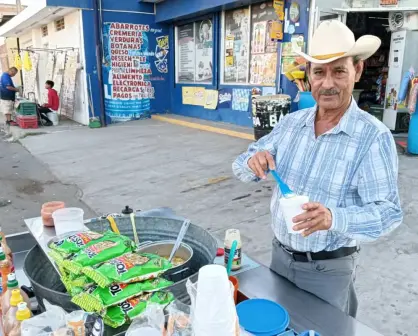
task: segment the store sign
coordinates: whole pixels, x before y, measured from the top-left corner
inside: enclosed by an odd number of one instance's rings
[[[399,1],[397,0],[380,0],[380,6],[397,6]]]
[[[109,123],[113,123],[131,120],[147,118],[151,109],[151,100],[155,98],[153,85],[151,81],[154,72],[162,78],[168,73],[167,56],[169,48],[168,35],[161,35],[162,30],[153,28],[147,24],[136,24],[112,22],[103,24],[103,41],[105,62],[102,67],[105,93],[105,112]]]

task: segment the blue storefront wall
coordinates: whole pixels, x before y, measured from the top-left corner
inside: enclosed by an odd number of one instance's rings
[[[213,23],[213,34],[214,38],[213,55],[213,79],[212,84],[185,84],[175,83],[175,71],[170,71],[171,101],[171,113],[214,121],[220,121],[245,126],[252,126],[251,102],[247,111],[238,111],[231,108],[219,108],[212,110],[199,106],[182,104],[182,91],[184,86],[206,87],[205,89],[221,90],[226,88],[231,89],[245,89],[250,91],[255,87],[262,89],[260,86],[248,85],[232,85],[220,83],[220,62],[224,62],[224,57],[220,54],[221,50],[221,20],[222,10],[226,9],[239,8],[250,3],[260,3],[260,1],[252,1],[240,2],[225,0],[219,0],[208,2],[202,2],[198,0],[170,0],[157,5],[156,14],[157,21],[170,22],[170,49],[174,50],[175,46],[174,35],[174,31],[176,26],[207,18],[211,18]],[[306,42],[307,41],[309,16],[309,0],[285,0],[285,7],[288,13],[291,3],[298,3],[300,7],[300,16],[299,25],[294,27],[293,34],[303,34]],[[281,62],[278,60],[277,71],[278,77],[276,81],[275,89],[277,93],[285,93],[290,95],[292,100],[296,97],[297,91],[296,86],[287,79],[284,75],[280,75],[281,71]],[[291,34],[285,32],[284,37],[284,42],[291,41]],[[173,56],[170,59],[170,69],[175,69],[175,60]],[[297,104],[292,103],[292,111],[297,110]],[[278,52],[280,56],[280,45]]]
[[[170,99],[164,98],[170,90],[170,79],[168,67],[162,68],[161,59],[157,59],[155,55],[163,50],[156,46],[169,36],[169,25],[155,24],[154,6],[149,4],[141,4],[134,0],[120,2],[116,6],[114,1],[104,0],[102,16],[103,25],[102,29],[103,37],[103,60],[102,69],[105,97],[106,124],[110,123],[138,119],[149,116],[150,113],[163,113],[170,110]],[[116,91],[116,83],[121,80],[111,80],[116,77],[110,73],[115,73],[114,67],[122,63],[114,63],[110,53],[111,46],[110,29],[117,29],[119,26],[122,30],[133,29],[142,30],[142,42],[138,50],[129,50],[142,60],[140,66],[148,66],[150,72],[143,75],[143,79],[136,79],[133,88],[131,84],[124,85],[119,84],[120,94],[111,93]],[[94,14],[93,10],[83,10],[82,12],[87,76],[91,78],[91,93],[93,105],[96,112],[101,110],[98,72],[96,58],[96,42],[93,32]],[[151,86],[140,87],[147,90],[152,89],[154,93],[152,98],[131,98],[125,90],[138,89],[138,83],[147,83]],[[164,61],[168,64],[168,60],[171,56],[170,45],[164,47]],[[126,29],[122,24],[130,24],[137,25]],[[133,69],[127,68],[128,73]],[[125,46],[128,43],[120,43]]]

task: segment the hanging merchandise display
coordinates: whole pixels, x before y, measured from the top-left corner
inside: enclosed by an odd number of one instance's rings
[[[67,51],[64,74],[64,78],[61,95],[60,114],[66,116],[71,119],[73,118],[75,107],[75,101],[76,79],[78,67],[78,60],[79,54],[78,50]]]
[[[26,70],[29,68],[24,65],[22,71],[23,76],[24,96],[27,97],[34,95],[35,97],[39,97],[39,92],[37,83],[38,77],[38,71],[37,71],[39,60],[39,53],[31,52],[27,54],[30,59],[30,70]],[[25,59],[25,55],[23,53],[23,59]]]
[[[55,61],[55,54],[53,53],[49,53],[48,56],[46,68],[46,80],[53,80],[54,69]],[[48,100],[48,91],[44,89],[42,97],[42,100],[45,104]]]
[[[64,73],[66,56],[66,52],[61,52],[56,55],[55,65],[53,73],[53,80],[55,84],[53,88],[57,91],[58,95],[60,95],[63,82],[63,77]]]
[[[29,71],[28,72],[32,70],[32,64],[30,56],[28,51],[26,51],[24,52],[23,61],[23,69],[24,67],[25,71]]]
[[[19,70],[23,69],[22,68],[22,63],[21,58],[19,54],[20,53],[16,53],[14,62],[14,66]]]

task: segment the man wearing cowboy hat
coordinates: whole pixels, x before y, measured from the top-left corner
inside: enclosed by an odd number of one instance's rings
[[[317,106],[289,114],[267,135],[249,146],[248,151],[239,156],[233,164],[233,171],[240,180],[247,182],[265,179],[268,170],[275,170],[297,195],[308,195],[310,202],[302,206],[303,213],[293,218],[294,228],[299,234],[289,234],[282,214],[279,208],[279,199],[283,197],[278,187],[274,192],[271,203],[272,223],[274,234],[271,269],[289,280],[299,287],[319,297],[354,317],[357,311],[357,300],[354,285],[360,243],[372,242],[392,231],[401,224],[403,218],[397,186],[398,164],[397,152],[393,137],[387,127],[371,115],[359,109],[352,95],[354,86],[361,76],[365,60],[374,54],[380,46],[381,40],[374,36],[364,36],[356,41],[353,33],[343,23],[336,21],[325,21],[317,28],[312,39],[310,54],[300,53],[307,61],[307,73]]]

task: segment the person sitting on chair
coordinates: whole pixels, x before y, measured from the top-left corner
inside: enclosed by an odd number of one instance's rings
[[[42,106],[38,106],[38,110],[42,119],[45,121],[45,126],[52,126],[52,124],[51,120],[47,117],[47,113],[53,112],[57,112],[59,108],[59,97],[57,92],[54,88],[53,90],[54,84],[54,82],[50,80],[47,80],[45,84],[45,89],[49,90],[48,91],[48,103],[43,104]]]

